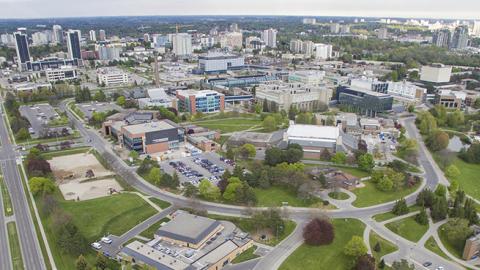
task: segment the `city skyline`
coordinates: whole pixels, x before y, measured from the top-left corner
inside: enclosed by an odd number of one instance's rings
[[[184,15],[284,15],[309,16],[384,17],[422,18],[443,19],[475,19],[480,18],[476,10],[480,9],[480,2],[471,0],[458,0],[453,7],[449,0],[424,0],[420,1],[408,0],[400,2],[386,1],[380,2],[373,0],[354,1],[350,0],[308,0],[290,1],[286,0],[272,1],[261,1],[247,0],[233,3],[217,0],[206,0],[202,1],[188,0],[182,0],[173,2],[142,0],[135,1],[129,0],[120,0],[116,1],[110,0],[98,1],[88,0],[77,2],[54,0],[44,0],[40,1],[28,0],[0,0],[0,17],[7,18],[27,19],[33,18],[72,17],[118,16],[167,15],[177,16]]]

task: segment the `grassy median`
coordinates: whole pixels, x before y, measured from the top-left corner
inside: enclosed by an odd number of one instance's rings
[[[19,270],[24,269],[22,257],[18,235],[15,222],[8,222],[7,225],[8,234],[10,250],[13,267],[14,270]]]

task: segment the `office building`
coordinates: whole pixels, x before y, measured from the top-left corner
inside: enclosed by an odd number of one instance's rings
[[[101,29],[100,31],[99,29],[99,40],[101,41],[105,41],[106,39],[106,34],[105,30]]]
[[[448,48],[450,44],[451,38],[451,34],[450,30],[446,29],[444,29],[436,31],[433,33],[432,44],[435,46],[439,47]]]
[[[124,85],[129,83],[129,79],[128,74],[118,69],[110,68],[99,68],[98,70],[97,68],[97,73],[98,83],[101,85],[109,86],[113,86]]]
[[[202,47],[203,48],[207,49],[211,48],[215,46],[216,42],[215,38],[210,36],[208,36],[200,38],[200,44]]]
[[[277,40],[276,36],[278,31],[275,29],[269,28],[271,29],[267,29],[262,32],[262,39],[267,47],[274,48],[278,47],[277,46]]]
[[[290,41],[290,51],[293,53],[301,53],[303,50],[303,41],[298,39],[295,39]]]
[[[315,25],[316,23],[316,19],[314,18],[303,18],[302,23],[305,24]]]
[[[26,67],[28,70],[39,71],[49,69],[56,69],[61,67],[62,66],[77,66],[82,63],[79,63],[79,59],[65,59],[53,57],[49,57],[49,58],[42,59],[37,61],[29,62],[28,61]]]
[[[166,47],[169,42],[168,36],[157,34],[153,35],[152,36],[152,40],[155,48]]]
[[[463,252],[462,258],[467,261],[474,259],[478,254],[480,250],[480,234],[479,236],[477,231],[473,236],[470,237],[466,240]]]
[[[333,90],[323,85],[309,85],[298,82],[292,83],[285,83],[281,81],[274,81],[270,82],[266,82],[257,86],[256,91],[256,101],[263,105],[265,101],[270,111],[275,111],[279,112],[283,110],[288,111],[290,107],[294,107],[301,111],[316,111],[327,104],[328,104],[332,96]]]
[[[188,112],[193,115],[199,112],[206,113],[210,113],[224,111],[225,105],[225,96],[222,94],[212,90],[202,90],[198,91],[194,90],[177,90],[176,94],[178,101],[178,110],[184,112]]]
[[[114,46],[114,45],[109,44],[107,45],[100,45],[96,46],[96,50],[98,54],[98,59],[107,61],[112,60],[116,60],[120,59],[120,55],[122,51],[122,49],[123,48]]]
[[[190,34],[186,33],[177,33],[172,35],[172,43],[173,47],[172,52],[177,56],[187,56],[192,54],[192,39]]]
[[[42,32],[36,32],[32,34],[32,46],[37,46],[46,45],[52,41],[52,34],[46,31]]]
[[[11,46],[15,46],[16,42],[15,43],[15,38],[13,34],[4,34],[0,35],[0,40],[2,45]]]
[[[420,80],[423,81],[435,83],[446,83],[450,81],[451,74],[452,70],[452,67],[443,65],[443,64],[436,63],[431,65],[426,66],[422,66],[420,74]]]
[[[328,59],[332,58],[333,49],[332,45],[319,43],[314,45],[315,54],[315,58],[318,59]]]
[[[451,49],[461,50],[465,49],[468,45],[469,36],[468,35],[468,26],[464,25],[465,26],[458,26],[455,30],[453,34],[452,39],[450,46]]]
[[[288,82],[293,83],[297,82],[309,85],[319,85],[323,83],[323,80],[325,76],[325,71],[309,70],[305,70],[301,71],[296,71],[288,74]]]
[[[231,50],[240,49],[243,47],[243,34],[240,32],[230,32],[223,34],[220,38],[220,44],[221,48],[227,48]]]
[[[311,41],[304,41],[303,43],[302,52],[306,57],[310,57],[314,55],[315,51],[315,43]]]
[[[258,37],[252,36],[248,37],[247,37],[245,41],[245,46],[247,49],[258,50],[262,50],[265,46],[265,45],[262,39]]]
[[[229,28],[230,32],[239,32],[240,30],[237,23],[232,23],[234,24],[231,24]]]
[[[382,28],[378,29],[377,37],[380,39],[387,39],[388,37],[388,29],[386,28]]]
[[[55,43],[59,44],[63,43],[63,34],[62,27],[59,25],[53,25],[52,29],[53,33],[53,39]]]
[[[340,33],[343,34],[349,34],[350,32],[350,25],[344,24],[345,25],[341,25],[340,29]]]
[[[336,23],[332,23],[330,26],[330,33],[334,34],[338,34],[340,31],[340,24]]]
[[[369,90],[376,92],[383,93],[385,94],[388,93],[388,86],[389,86],[388,82],[378,81],[378,79],[376,78],[372,78],[362,77],[360,78],[351,79],[350,78],[349,83],[352,87],[361,88]]]
[[[316,159],[320,158],[321,153],[326,149],[331,153],[334,153],[340,150],[341,141],[340,132],[340,128],[336,126],[324,126],[310,125],[290,124],[288,129],[285,134],[284,140],[286,140],[288,144],[298,144],[302,146],[304,158],[312,158]]]
[[[179,129],[179,126],[168,120],[163,120],[161,121],[156,121],[133,125],[126,125],[121,128],[122,138],[121,142],[126,149],[130,150],[134,150],[140,153],[149,154],[168,151],[169,150],[178,148],[180,143],[183,139],[182,133]]]
[[[388,82],[388,89],[387,93],[393,96],[395,100],[397,100],[403,103],[422,103],[426,100],[427,89],[418,86],[412,83],[405,81],[399,82]]]
[[[93,42],[96,42],[97,38],[96,40],[96,34],[95,30],[90,30],[89,33],[89,40]]]
[[[454,91],[447,89],[441,89],[443,90],[439,90],[435,96],[435,103],[451,109],[461,109],[467,97],[467,93],[462,91]]]
[[[472,32],[471,34],[476,37],[480,37],[480,21],[474,21],[473,23]]]
[[[336,93],[336,99],[339,105],[349,111],[354,112],[372,117],[376,117],[377,113],[387,112],[392,110],[393,100],[392,95],[376,92],[362,88],[351,86],[338,86]]]
[[[68,57],[71,59],[81,59],[81,52],[80,41],[81,37],[80,32],[79,30],[69,30],[67,33],[66,38],[67,36],[67,41]]]
[[[16,48],[17,58],[17,62],[19,69],[23,71],[28,69],[28,65],[31,60],[30,58],[30,54],[28,44],[28,39],[26,34],[20,32],[16,32],[14,33]]]
[[[162,88],[155,88],[153,89],[148,89],[147,92],[147,97],[138,99],[138,104],[140,109],[146,109],[144,108],[154,107],[177,108],[176,99],[166,94],[164,89]]]
[[[244,65],[244,57],[238,55],[218,53],[210,53],[203,56],[198,56],[198,67],[201,73],[225,73],[229,70],[243,69]]]
[[[76,79],[77,77],[77,71],[75,67],[71,66],[61,66],[60,68],[56,69],[46,69],[45,72],[46,77],[48,82],[53,83],[57,81],[62,81]]]

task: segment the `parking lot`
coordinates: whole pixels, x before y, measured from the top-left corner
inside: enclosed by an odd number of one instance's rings
[[[19,110],[22,116],[26,118],[29,122],[31,126],[30,133],[36,137],[38,137],[43,125],[48,125],[49,121],[60,117],[53,107],[48,104],[36,104],[34,105],[24,105],[20,106]]]
[[[202,179],[207,179],[216,185],[220,180],[225,170],[233,171],[234,166],[234,162],[221,158],[217,153],[203,153],[198,155],[165,161],[159,164],[164,172],[170,174],[177,172],[181,183],[185,183],[189,182],[196,186],[199,184]]]
[[[83,112],[85,117],[89,119],[91,118],[94,112],[106,112],[114,110],[120,112],[124,110],[119,106],[114,103],[102,102],[90,102],[92,103],[87,103],[77,104],[77,107]]]

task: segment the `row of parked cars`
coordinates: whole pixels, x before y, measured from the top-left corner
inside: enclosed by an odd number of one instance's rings
[[[225,169],[215,164],[207,159],[194,158],[193,162],[199,165],[203,168],[210,172],[212,174],[223,174],[225,171]]]
[[[111,244],[113,242],[110,238],[106,237],[102,237],[100,241],[99,242],[95,242],[90,245],[94,248],[94,249],[99,250],[102,248],[102,243],[105,244]]]
[[[179,161],[177,162],[173,161],[169,163],[169,165],[176,169],[179,172],[186,177],[190,179],[198,177],[199,178],[203,177],[203,174],[202,174],[188,166],[183,162]]]
[[[235,167],[235,162],[233,160],[225,158],[226,157],[220,157],[220,160],[233,167]]]

